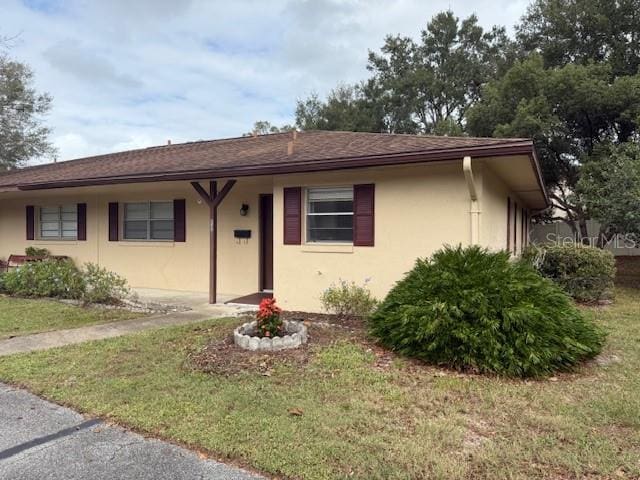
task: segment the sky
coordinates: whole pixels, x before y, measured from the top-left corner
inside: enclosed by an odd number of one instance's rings
[[[351,83],[367,78],[367,51],[380,49],[387,34],[400,34],[417,38],[432,15],[450,8],[461,18],[476,13],[482,26],[505,25],[510,31],[527,7],[527,0],[261,0],[64,0],[0,0],[0,36],[14,37],[9,54],[33,68],[35,88],[53,95],[53,108],[44,121],[53,128],[51,139],[58,150],[58,161],[161,144],[239,136],[250,130],[256,120],[267,120],[277,125],[293,123],[296,100],[315,92],[323,96],[339,83]]]

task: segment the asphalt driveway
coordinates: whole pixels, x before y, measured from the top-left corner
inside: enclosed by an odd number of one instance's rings
[[[43,400],[29,393],[0,383],[0,478],[4,480],[25,479],[79,479],[140,479],[159,480],[202,479],[247,480],[261,478],[242,470],[216,462],[202,459],[195,452],[155,439],[148,439],[118,427],[107,425],[97,419],[88,419],[78,413]]]

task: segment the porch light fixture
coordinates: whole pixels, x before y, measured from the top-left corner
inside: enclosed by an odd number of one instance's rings
[[[249,209],[249,205],[244,203],[243,203],[240,210],[240,215],[242,216],[246,216],[248,213]]]

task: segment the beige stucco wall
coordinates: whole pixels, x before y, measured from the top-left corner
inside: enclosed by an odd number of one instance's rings
[[[164,182],[98,187],[53,190],[48,192],[22,192],[0,196],[0,258],[6,258],[11,254],[22,254],[27,246],[45,247],[54,254],[70,256],[78,264],[89,262],[97,263],[126,277],[130,286],[208,292],[209,258],[209,212],[188,182]],[[270,193],[272,186],[268,178],[238,182],[219,208],[218,249],[218,288],[220,293],[228,295],[253,293],[258,290],[258,193]],[[114,201],[122,203],[137,201],[170,201],[177,198],[186,198],[186,243],[170,242],[108,241],[108,203]],[[87,241],[25,241],[25,205],[56,205],[68,203],[87,203]],[[253,236],[248,242],[237,243],[233,236],[234,228],[251,229]],[[250,206],[249,214],[243,218],[239,212],[243,202]]]
[[[340,279],[362,284],[366,281],[373,294],[380,298],[411,268],[416,258],[428,256],[445,244],[469,244],[471,240],[471,204],[461,160],[435,164],[361,169],[269,177],[240,178],[218,209],[218,292],[223,295],[242,295],[259,291],[259,194],[274,194],[274,294],[283,308],[317,311],[321,308],[319,297],[322,291]],[[208,288],[209,258],[209,226],[208,209],[188,182],[163,182],[0,194],[0,259],[12,253],[23,253],[26,245],[44,246],[54,254],[71,256],[77,263],[95,262],[126,277],[132,286],[206,292]],[[283,188],[289,186],[349,186],[358,183],[375,183],[375,247],[355,247],[351,245],[283,245]],[[108,242],[108,203],[186,198],[187,238],[185,242]],[[87,202],[87,242],[25,241],[25,205],[40,205]],[[479,199],[479,242],[493,249],[501,249],[506,247],[506,199],[508,195],[522,205],[521,200],[509,190],[502,179],[483,161],[472,162]],[[235,228],[252,229],[252,238],[247,242],[238,242],[232,237]],[[240,216],[239,209],[244,202],[251,206],[247,217]],[[518,245],[523,245],[517,228]]]
[[[516,233],[518,254],[522,251],[523,241],[521,223],[521,210],[525,205],[522,199],[512,191],[505,184],[488,165],[482,165],[482,176],[483,192],[481,202],[482,215],[481,230],[481,243],[493,250],[507,249],[507,198],[511,198],[512,206],[511,215],[513,219],[513,202],[517,203],[517,224]],[[513,223],[511,223],[511,246],[513,249]]]
[[[460,161],[443,164],[371,169],[278,177],[274,179],[275,283],[275,294],[284,307],[289,309],[320,310],[319,297],[322,291],[341,279],[362,284],[368,279],[368,285],[375,296],[382,298],[395,282],[410,269],[418,257],[428,256],[444,244],[468,244],[470,240],[469,197]],[[356,183],[375,183],[375,247],[305,245],[283,245],[283,188],[290,186],[350,185]]]

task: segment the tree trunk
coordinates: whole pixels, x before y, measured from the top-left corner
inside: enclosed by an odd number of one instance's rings
[[[583,217],[578,220],[578,224],[580,236],[580,240],[583,245],[590,245],[590,241],[586,218],[585,220]]]

